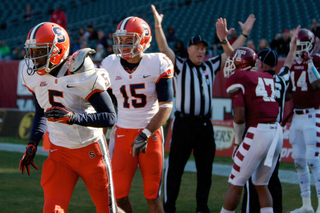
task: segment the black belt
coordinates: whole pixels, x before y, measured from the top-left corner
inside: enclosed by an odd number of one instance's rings
[[[175,113],[176,118],[177,117],[178,117],[191,120],[196,121],[204,121],[211,118],[210,114],[198,116],[194,116],[189,114],[185,114],[181,112],[177,111]]]

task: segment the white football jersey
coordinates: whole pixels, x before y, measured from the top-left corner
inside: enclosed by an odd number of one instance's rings
[[[156,89],[156,83],[162,78],[171,78],[173,74],[173,65],[170,59],[162,53],[147,53],[149,54],[144,54],[136,70],[131,74],[126,71],[121,64],[120,59],[114,55],[110,55],[102,61],[102,66],[109,74],[113,93],[117,99],[118,115],[117,126],[124,128],[136,129],[145,128],[153,117],[159,110],[158,99]]]
[[[101,92],[106,90],[110,86],[109,75],[104,69],[94,69],[87,71],[61,77],[55,77],[49,74],[41,76],[36,73],[32,75],[27,75],[27,66],[24,66],[22,74],[22,82],[36,97],[39,104],[45,111],[49,108],[55,106],[63,107],[74,112],[83,113],[94,113],[96,112],[87,99],[96,92]],[[87,127],[74,124],[75,125],[71,125],[55,122],[47,121],[49,136],[51,142],[56,145],[66,147],[72,149],[84,147],[96,141],[103,135],[102,128]],[[63,64],[63,66],[59,72],[66,70]]]

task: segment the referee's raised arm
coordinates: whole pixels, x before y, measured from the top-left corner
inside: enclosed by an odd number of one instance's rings
[[[154,5],[151,5],[152,10],[154,15],[155,27],[155,35],[158,47],[160,51],[161,52],[168,56],[175,65],[175,54],[173,50],[169,47],[164,33],[162,27],[161,22],[162,24],[163,15],[158,13]]]

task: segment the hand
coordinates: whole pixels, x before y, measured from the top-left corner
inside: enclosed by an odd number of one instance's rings
[[[163,17],[165,15],[161,14],[159,16],[159,14],[156,9],[154,5],[151,5],[151,9],[152,9],[154,15],[155,27],[160,27],[163,19]]]
[[[239,144],[234,144],[234,147],[232,155],[232,159],[234,160],[234,157],[239,147]]]
[[[241,27],[242,31],[242,33],[246,34],[244,35],[249,35],[249,33],[250,33],[254,23],[256,19],[254,15],[255,14],[253,14],[249,15],[249,16],[245,22],[245,23],[240,22],[240,21],[238,22]]]
[[[312,58],[307,51],[302,51],[301,56],[302,59],[307,62],[311,60],[312,63]]]
[[[20,161],[19,168],[19,170],[22,170],[22,174],[26,173],[25,172],[25,167],[27,170],[27,172],[30,177],[30,163],[36,170],[40,170],[39,169],[35,164],[33,161],[34,158],[37,150],[37,146],[35,142],[31,141],[30,141],[22,158]]]
[[[227,22],[225,18],[224,19],[220,18],[219,18],[216,23],[216,29],[217,35],[220,40],[221,41],[225,39],[227,39],[228,35],[230,35],[233,30],[234,30],[236,29],[232,28],[228,30],[227,27]]]
[[[291,40],[291,46],[296,45],[296,43],[298,36],[299,31],[301,26],[300,25],[295,29],[293,30],[293,34]]]
[[[135,157],[135,153],[137,153],[137,156],[139,156],[139,152],[143,153],[147,152],[146,151],[148,140],[148,136],[143,132],[141,132],[134,141],[131,146],[132,148],[133,146],[133,157]]]
[[[71,125],[74,123],[76,116],[74,112],[70,111],[69,112],[66,108],[56,107],[50,107],[52,108],[48,108],[44,114],[48,121],[63,123],[69,124]]]

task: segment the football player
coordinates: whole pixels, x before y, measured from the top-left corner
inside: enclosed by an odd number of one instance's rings
[[[163,134],[160,127],[166,122],[170,115],[172,109],[173,91],[172,85],[173,67],[171,60],[162,53],[144,53],[146,49],[150,46],[151,38],[151,31],[148,23],[138,17],[127,17],[121,21],[117,27],[116,31],[113,35],[114,41],[113,49],[115,54],[109,56],[102,61],[102,67],[108,70],[111,82],[112,93],[116,96],[118,112],[118,119],[115,131],[115,141],[112,159],[113,176],[117,203],[122,209],[128,213],[134,212],[129,197],[129,193],[133,177],[139,164],[143,180],[143,184],[144,196],[149,207],[149,212],[163,212],[162,204],[160,194],[163,163]]]
[[[316,212],[320,213],[320,162],[319,158],[320,146],[320,113],[319,109],[320,101],[319,80],[320,78],[317,68],[320,68],[320,63],[318,55],[311,56],[313,50],[315,45],[315,37],[313,33],[307,29],[300,29],[298,36],[297,43],[296,58],[291,68],[291,85],[289,88],[292,93],[294,109],[293,110],[293,116],[289,134],[289,140],[292,147],[292,155],[298,175],[302,200],[302,207],[293,211],[294,213],[303,212],[313,213],[314,211],[311,202],[310,177],[310,170],[313,172],[318,200],[318,207]]]
[[[267,72],[253,72],[256,68],[256,62],[257,56],[255,52],[249,48],[245,47],[241,47],[234,50],[230,57],[229,56],[224,68],[225,76],[228,77],[225,87],[227,92],[231,96],[234,116],[235,147],[233,152],[234,164],[228,181],[230,184],[224,202],[221,213],[234,212],[240,201],[243,186],[248,179],[252,176],[252,181],[256,189],[259,196],[259,200],[262,213],[273,212],[272,205],[272,198],[268,189],[267,185],[275,166],[282,147],[282,129],[277,121],[277,117],[279,112],[279,105],[275,99],[275,82],[272,75]],[[246,128],[247,131],[243,140],[241,140]]]
[[[277,53],[269,48],[265,48],[259,51],[258,55],[257,72],[261,71],[268,72],[273,75],[273,77],[275,80],[276,96],[275,100],[279,103],[279,112],[277,120],[280,124],[282,122],[284,105],[286,101],[291,99],[291,96],[286,96],[286,92],[290,82],[290,68],[292,65],[295,58],[296,45],[296,41],[297,35],[300,29],[300,25],[294,31],[293,35],[291,39],[291,47],[283,66],[278,74],[276,76],[274,69],[277,64],[278,60]],[[260,208],[258,195],[253,184],[252,184],[251,177],[246,183],[245,188],[245,192],[243,197],[242,208],[242,213],[250,212],[251,213],[260,213]],[[276,213],[282,213],[282,190],[280,181],[278,176],[279,162],[278,158],[277,164],[271,177],[269,181],[268,188],[271,194],[273,201],[273,211]]]
[[[102,128],[114,125],[116,121],[116,114],[109,95],[106,91],[110,84],[108,73],[103,69],[96,69],[88,54],[94,53],[94,50],[87,48],[78,51],[68,58],[70,46],[68,33],[59,25],[49,22],[43,22],[33,27],[28,34],[25,44],[27,53],[25,57],[26,65],[21,77],[23,83],[34,96],[36,110],[29,143],[19,165],[23,175],[26,169],[30,176],[30,165],[39,170],[33,161],[36,154],[38,144],[46,129],[49,133],[50,145],[49,156],[44,162],[42,170],[41,183],[44,193],[44,200],[43,213],[56,212],[62,213],[67,211],[73,190],[80,176],[83,180],[99,213],[112,212],[117,212],[117,208],[114,195],[110,164],[105,139],[102,132]]]

